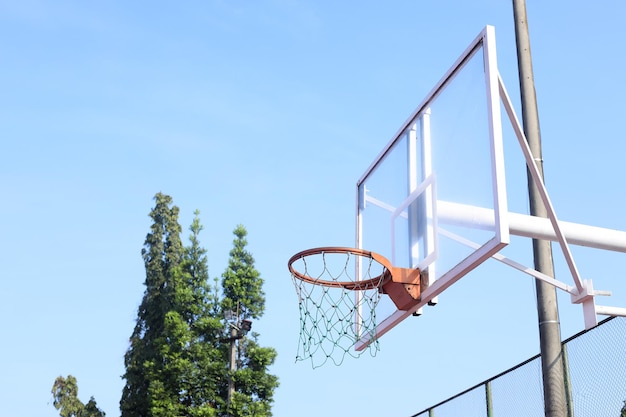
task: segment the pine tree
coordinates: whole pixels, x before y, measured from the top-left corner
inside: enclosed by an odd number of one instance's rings
[[[231,397],[227,412],[233,416],[271,416],[271,405],[273,401],[273,393],[278,384],[277,377],[268,373],[268,367],[273,364],[277,354],[273,348],[262,347],[258,345],[258,334],[253,333],[251,338],[246,337],[242,331],[243,323],[262,316],[265,308],[265,295],[262,288],[263,280],[254,266],[254,258],[247,250],[246,229],[241,224],[234,229],[235,238],[233,248],[230,252],[229,264],[222,276],[223,299],[221,304],[224,311],[234,312],[226,330],[230,342],[226,354],[230,358],[231,349],[235,349],[237,353],[234,364],[228,364],[235,370],[230,372],[231,383],[230,392],[226,391],[226,398]]]

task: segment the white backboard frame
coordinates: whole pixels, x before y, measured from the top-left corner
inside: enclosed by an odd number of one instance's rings
[[[377,203],[369,198],[364,184],[398,141],[408,132],[415,129],[418,123],[428,119],[430,105],[477,52],[482,50],[487,100],[487,109],[489,132],[493,203],[495,216],[494,237],[479,246],[467,257],[442,275],[435,281],[431,281],[422,292],[421,301],[409,310],[405,311],[397,310],[378,324],[376,337],[380,337],[403,320],[417,311],[423,306],[434,301],[438,295],[486,260],[493,256],[510,242],[509,232],[502,131],[500,108],[499,77],[497,66],[495,39],[495,29],[488,25],[472,42],[400,128],[358,181],[357,186],[357,204],[356,247],[368,250],[363,245],[363,212],[366,204]],[[435,181],[433,167],[428,167],[425,173],[426,180],[419,184],[409,181],[412,192],[401,206],[405,207]],[[412,267],[427,267],[437,260],[436,241],[428,238],[429,245],[435,245],[431,255],[419,265]],[[366,336],[355,345],[355,350],[362,350],[372,341]],[[427,151],[423,156],[422,166],[429,166]],[[434,199],[432,207],[434,217],[438,203]],[[395,212],[400,212],[399,208],[390,208]],[[393,225],[389,227],[394,230]]]

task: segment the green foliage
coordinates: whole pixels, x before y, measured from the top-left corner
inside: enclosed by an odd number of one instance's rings
[[[66,379],[61,376],[57,377],[52,387],[53,401],[53,405],[60,413],[60,417],[105,417],[105,413],[97,407],[95,399],[92,396],[87,404],[83,404],[78,397],[78,388],[76,378],[69,374]]]
[[[621,410],[621,412],[620,417],[626,417],[626,401],[624,401],[624,404]]]
[[[234,247],[230,252],[229,264],[222,276],[222,284],[224,293],[223,306],[224,310],[231,310],[235,311],[239,308],[242,318],[248,319],[260,317],[264,311],[265,296],[262,289],[263,281],[259,273],[254,266],[254,259],[250,253],[246,250],[247,241],[245,238],[247,234],[246,230],[242,225],[238,225],[233,232],[236,237],[233,243]]]
[[[278,378],[268,373],[268,367],[274,363],[277,353],[273,348],[263,348],[258,345],[256,339],[257,334],[253,333],[254,340],[244,336],[236,340],[237,358],[235,370],[231,375],[233,379],[235,388],[228,411],[234,417],[253,416],[271,416],[271,407],[274,391],[278,386]],[[222,309],[235,312],[234,320],[238,326],[245,320],[262,317],[264,311],[265,296],[262,289],[263,280],[254,265],[254,259],[247,249],[246,230],[242,225],[238,225],[233,232],[235,237],[230,255],[228,267],[222,275],[222,286],[223,292]]]
[[[267,374],[267,367],[275,361],[276,353],[272,348],[261,348],[253,341],[243,337],[237,340],[238,361],[235,372],[230,372],[229,355],[230,351],[229,328],[223,317],[223,309],[240,306],[238,320],[261,317],[264,309],[264,297],[260,275],[254,268],[254,259],[246,250],[245,229],[240,225],[235,230],[236,240],[227,269],[222,278],[222,298],[219,291],[217,278],[210,287],[205,249],[200,246],[199,237],[202,227],[197,210],[190,228],[189,246],[183,247],[180,238],[181,227],[178,222],[179,209],[172,205],[172,198],[158,192],[150,216],[153,222],[142,250],[146,273],[144,296],[139,308],[136,326],[130,338],[130,345],[125,357],[126,372],[123,377],[126,382],[120,403],[122,417],[192,416],[197,417],[238,416],[270,416],[273,391],[278,385],[277,377]],[[236,391],[228,408],[229,378],[235,383]]]
[[[85,406],[81,415],[81,417],[105,417],[105,413],[97,407],[96,401],[93,397],[89,397],[91,398]]]
[[[153,222],[142,251],[146,271],[145,292],[139,309],[137,322],[130,340],[130,346],[125,356],[126,372],[124,376],[126,382],[120,403],[123,417],[202,415],[207,416],[215,415],[216,404],[221,401],[215,396],[218,381],[223,380],[224,368],[212,366],[215,359],[220,357],[217,342],[221,331],[221,322],[210,315],[215,302],[207,283],[208,273],[205,251],[199,245],[198,235],[202,228],[197,213],[191,228],[190,247],[184,248],[180,238],[181,228],[178,222],[179,209],[172,205],[172,198],[159,192],[155,197],[156,204],[150,214]]]

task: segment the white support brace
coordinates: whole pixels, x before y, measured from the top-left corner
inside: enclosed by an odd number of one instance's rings
[[[560,227],[557,217],[548,195],[540,173],[526,139],[523,131],[515,113],[511,102],[501,77],[498,74],[498,81],[501,101],[505,109],[517,138],[518,142],[526,160],[527,166],[548,213],[549,218],[566,261],[583,305],[584,322],[587,329],[597,325],[597,316],[593,291],[586,287],[591,285],[591,283],[583,284],[564,234]]]
[[[525,157],[527,166],[535,184],[537,187],[548,214],[551,223],[569,268],[575,284],[580,293],[583,291],[584,287],[565,237],[561,229],[554,209],[548,195],[547,190],[535,161],[533,157],[524,133],[515,113],[511,102],[500,75],[498,79],[501,99],[519,143],[521,149]]]
[[[626,253],[626,232],[617,230],[598,227],[563,221],[559,221],[559,225],[568,242],[575,245]],[[444,224],[448,224],[487,230],[492,230],[494,226],[494,217],[493,210],[485,208],[439,200],[437,204],[439,221]],[[549,219],[517,213],[509,212],[508,217],[510,234],[518,236],[554,241],[558,239]]]

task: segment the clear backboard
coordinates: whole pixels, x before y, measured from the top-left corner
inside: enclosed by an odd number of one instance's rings
[[[301,359],[320,357],[323,364],[329,357],[338,364],[353,346],[359,355],[363,350],[377,351],[377,339],[410,316],[422,314],[424,306],[437,304],[439,294],[490,258],[569,293],[572,304],[581,304],[586,328],[597,325],[597,315],[626,316],[626,308],[597,305],[594,297],[610,295],[609,291],[595,290],[591,279],[582,279],[574,261],[570,244],[626,253],[626,232],[561,221],[557,217],[536,162],[497,69],[494,28],[487,26],[473,41],[398,130],[357,182],[356,219],[356,248],[320,247],[299,252],[290,258],[288,266],[298,294],[301,326],[300,337],[303,355]],[[501,108],[506,113],[507,136],[514,135],[526,165],[527,180],[534,184],[546,209],[546,218],[508,211],[507,204]],[[570,285],[506,257],[501,251],[510,241],[509,234],[528,238],[557,241],[574,283]]]
[[[394,266],[422,270],[422,300],[408,311],[399,310],[384,296],[376,308],[378,338],[405,318],[419,311],[425,304],[436,304],[437,295],[509,243],[509,231],[507,217],[501,120],[494,29],[487,26],[474,40],[399,129],[357,182],[356,247],[376,252],[389,259]],[[355,346],[362,350],[369,342],[366,336]]]

